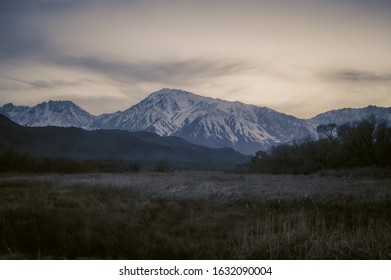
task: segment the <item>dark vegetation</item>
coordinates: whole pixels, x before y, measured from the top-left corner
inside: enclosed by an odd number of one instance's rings
[[[317,128],[317,132],[324,137],[317,141],[308,139],[300,143],[289,144],[273,147],[270,153],[259,151],[251,160],[248,169],[253,172],[262,172],[276,174],[309,174],[322,170],[371,167],[375,170],[384,169],[388,170],[388,173],[391,177],[391,127],[387,126],[387,122],[377,122],[375,118],[371,118],[352,123],[348,123],[340,126],[333,124],[321,125]]]
[[[231,175],[219,173],[193,173],[167,174],[163,173],[119,175],[67,175],[0,177],[0,258],[9,259],[391,259],[391,229],[390,225],[391,211],[389,181],[373,180],[348,180],[330,177],[309,178],[309,176]]]
[[[171,170],[170,164],[169,162],[165,160],[160,160],[162,161],[158,161],[155,165],[153,171],[158,172],[170,172]]]
[[[176,138],[166,139],[150,134],[135,134],[130,138],[127,132],[96,131],[92,135],[80,129],[44,128],[23,128],[3,120],[0,118],[0,259],[391,259],[391,179],[366,178],[357,178],[342,174],[351,167],[361,175],[371,173],[374,166],[382,174],[390,174],[390,128],[384,123],[368,120],[339,127],[332,125],[319,126],[318,132],[324,135],[325,139],[275,147],[270,154],[260,152],[252,159],[249,169],[254,172],[306,174],[320,171],[328,175],[341,175],[345,177],[311,175],[307,176],[221,173],[217,172],[173,172],[177,167],[194,168],[188,161],[197,160],[201,167],[208,162],[221,167],[231,158],[233,162],[244,159],[230,150],[201,149]],[[149,164],[129,158],[121,160],[112,160],[93,157],[99,148],[108,155],[123,155],[123,149],[129,149],[133,154],[149,152],[156,157]],[[182,153],[173,161],[164,159],[166,155],[174,153],[173,142]],[[141,168],[158,172],[138,172]],[[44,150],[54,154],[43,154]],[[92,142],[97,136],[100,141]]]
[[[128,170],[134,162],[142,162],[143,168],[152,170],[157,162],[164,161],[169,162],[172,168],[179,169],[204,170],[218,170],[232,168],[241,163],[245,163],[250,158],[228,148],[220,149],[209,148],[196,145],[177,137],[161,137],[156,134],[145,132],[131,132],[116,130],[104,130],[86,131],[82,129],[71,127],[67,128],[61,127],[23,127],[13,122],[4,116],[0,114],[0,156],[3,161],[7,159],[16,160],[24,163],[28,161],[33,162],[36,167],[31,167],[26,164],[20,165],[30,169],[44,171],[42,161],[46,162],[50,159],[56,167],[56,172],[61,172],[60,164],[69,171],[68,165],[75,164],[74,169],[78,172],[82,172],[83,168],[99,171],[113,165],[108,171]],[[122,159],[126,166],[120,167],[118,159]],[[115,159],[110,163],[108,159]],[[51,167],[45,171],[50,172]],[[17,164],[12,167],[17,169]],[[98,167],[103,163],[104,167]],[[25,171],[20,168],[20,172]],[[9,157],[10,152],[13,156]]]
[[[0,154],[0,172],[10,172],[33,173],[51,173],[51,172],[64,174],[83,173],[106,172],[137,172],[141,171],[142,163],[137,161],[130,161],[106,159],[95,159],[87,160],[63,158],[35,157],[12,150],[7,150]]]

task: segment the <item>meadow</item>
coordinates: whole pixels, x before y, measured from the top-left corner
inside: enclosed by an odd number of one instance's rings
[[[129,173],[53,174],[0,174],[0,259],[391,259],[391,178],[363,178],[347,176],[238,174],[219,172],[180,171],[165,173],[149,172]]]

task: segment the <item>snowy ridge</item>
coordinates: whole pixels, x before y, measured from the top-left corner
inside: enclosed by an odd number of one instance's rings
[[[54,126],[69,127],[73,126],[75,127],[86,128],[98,118],[92,115],[79,107],[70,101],[50,101],[41,103],[33,107],[23,106],[15,106],[11,103],[7,104],[0,108],[0,112],[14,121],[21,125],[34,127],[39,126]]]
[[[15,106],[15,105],[11,103],[8,103],[1,107],[0,108],[0,113],[6,116],[11,119],[16,119],[18,115],[23,115],[31,108],[27,106]]]
[[[259,107],[238,102],[232,102],[200,96],[182,90],[170,89],[163,89],[153,93],[137,104],[124,111],[94,116],[85,111],[70,101],[54,101],[44,102],[33,107],[21,106],[15,106],[10,103],[0,107],[0,112],[19,124],[26,126],[74,126],[90,130],[99,129],[118,129],[132,131],[147,131],[155,133],[161,136],[175,136],[183,138],[195,144],[216,148],[229,147],[247,155],[253,154],[260,150],[267,150],[276,145],[298,141],[309,137],[317,140],[316,127],[321,124],[335,123],[338,125],[367,118],[373,114],[378,120],[386,120],[391,126],[391,108],[383,108],[374,106],[358,109],[343,109],[326,112],[306,120],[284,114],[265,107]]]
[[[350,122],[359,121],[362,119],[367,118],[373,115],[378,121],[384,120],[391,126],[391,108],[385,108],[374,106],[368,106],[368,107],[356,109],[350,108],[346,108],[338,110],[334,110],[323,113],[316,116],[309,121],[315,126],[322,124],[335,123],[339,125]]]
[[[108,128],[120,129],[132,131],[149,131],[164,136],[176,136],[181,137],[193,143],[213,147],[231,147],[244,154],[252,154],[261,149],[268,149],[272,145],[292,141],[302,135],[308,136],[311,132],[307,127],[307,123],[303,120],[277,112],[267,108],[262,108],[237,102],[232,102],[200,96],[181,90],[163,89],[154,93],[122,113],[118,112],[112,115],[105,115],[90,126],[90,129]]]

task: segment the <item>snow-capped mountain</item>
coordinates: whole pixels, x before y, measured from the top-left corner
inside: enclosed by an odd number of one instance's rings
[[[163,89],[153,93],[139,103],[126,110],[98,116],[91,115],[70,101],[53,101],[45,102],[33,107],[21,106],[15,106],[10,103],[0,107],[0,112],[14,121],[25,126],[72,126],[84,128],[89,130],[100,129],[118,129],[132,131],[147,131],[155,133],[161,136],[175,136],[183,138],[195,144],[211,147],[230,147],[246,155],[254,154],[257,150],[266,150],[273,146],[307,138],[317,139],[316,127],[321,124],[335,123],[338,125],[367,118],[373,114],[378,120],[386,120],[391,126],[391,108],[386,108],[371,106],[359,109],[343,109],[326,112],[309,119],[301,119],[281,113],[265,107],[259,107],[238,102],[232,102],[200,96],[185,91],[172,89]]]
[[[268,149],[270,146],[292,141],[313,134],[313,132],[308,126],[305,120],[301,120],[264,107],[258,107],[237,102],[232,102],[200,96],[180,90],[163,89],[152,94],[144,100],[125,111],[101,116],[97,121],[90,126],[91,129],[120,129],[132,131],[149,131],[164,136],[177,136],[185,139],[193,143],[211,147],[230,147],[244,154],[252,154],[261,149]]]
[[[334,124],[341,125],[347,123],[361,120],[373,116],[379,121],[386,121],[391,126],[391,108],[386,108],[374,106],[367,106],[369,107],[355,109],[351,108],[347,108],[336,110],[329,111],[318,115],[307,121],[314,127],[316,127],[321,124],[336,123]]]
[[[54,126],[69,127],[73,126],[75,127],[86,128],[98,118],[92,115],[79,107],[70,101],[50,101],[41,103],[33,107],[23,106],[16,106],[11,103],[6,104],[0,108],[0,113],[8,117],[19,124],[25,126]]]
[[[0,114],[2,114],[11,119],[16,119],[20,114],[20,116],[24,115],[27,111],[31,109],[29,106],[16,106],[11,103],[8,103],[1,107],[0,108]]]

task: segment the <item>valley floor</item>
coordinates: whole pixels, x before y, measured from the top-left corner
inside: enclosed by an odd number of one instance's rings
[[[391,259],[391,179],[366,179],[362,178],[278,175],[245,175],[216,172],[174,172],[170,173],[92,174],[62,175],[53,174],[41,175],[0,174],[0,258],[5,259]]]

